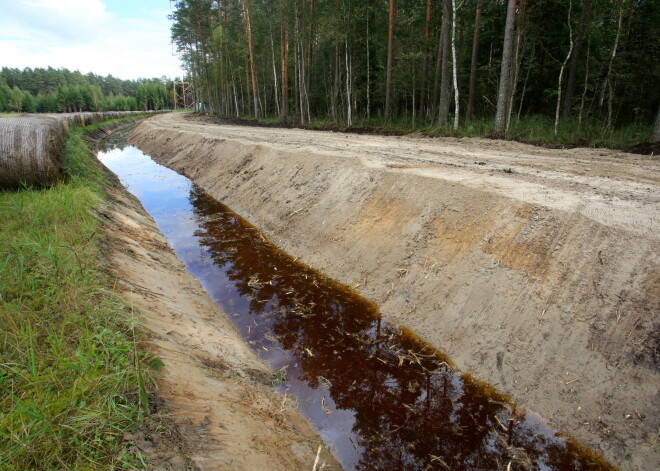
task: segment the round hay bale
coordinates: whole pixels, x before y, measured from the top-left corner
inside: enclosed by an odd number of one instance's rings
[[[61,175],[63,164],[63,144],[67,129],[62,120],[52,117],[45,117],[27,116],[15,118],[0,118],[0,189],[14,189],[19,187],[23,184],[30,186],[38,186],[51,184],[57,181]]]
[[[34,186],[51,184],[57,181],[62,173],[64,140],[69,133],[69,128],[75,126],[86,126],[99,122],[128,116],[142,114],[137,111],[126,111],[122,112],[91,112],[33,115],[26,115],[15,118],[0,118],[0,189],[17,189],[23,184]]]

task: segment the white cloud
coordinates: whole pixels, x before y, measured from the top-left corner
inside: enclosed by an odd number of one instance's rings
[[[51,35],[56,38],[73,41],[84,40],[89,40],[90,36],[96,36],[101,28],[113,20],[113,15],[107,11],[104,4],[99,0],[15,0],[7,1],[3,8],[3,19],[8,22],[13,22],[34,33]]]
[[[101,0],[15,0],[5,5],[6,0],[0,0],[2,11],[0,18],[0,66],[17,67],[60,67],[105,75],[110,74],[125,79],[145,78],[180,75],[179,60],[173,56],[170,41],[169,22],[164,11],[151,12],[145,17],[121,18],[107,10]]]

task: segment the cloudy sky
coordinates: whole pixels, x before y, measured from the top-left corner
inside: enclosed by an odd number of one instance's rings
[[[169,0],[0,0],[0,67],[44,67],[65,68],[104,75],[110,74],[121,79],[151,78],[164,76],[171,78],[181,75],[179,61],[171,44],[167,15],[171,12]]]

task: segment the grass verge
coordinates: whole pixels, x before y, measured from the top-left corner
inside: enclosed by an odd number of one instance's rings
[[[149,384],[149,356],[139,350],[135,323],[127,306],[113,291],[112,280],[103,270],[102,232],[94,212],[105,196],[103,187],[107,182],[100,166],[91,156],[83,137],[83,129],[74,128],[65,146],[66,179],[50,188],[0,192],[0,468],[4,470],[93,470],[139,468],[141,459],[126,452],[123,442],[123,432],[134,430],[149,409],[145,386]]]
[[[555,135],[553,120],[542,115],[522,116],[519,120],[513,116],[506,139],[552,148],[591,147],[601,147],[622,150],[626,150],[637,144],[646,142],[651,134],[651,125],[630,124],[616,128],[607,128],[600,121],[590,120],[581,123],[576,120],[568,120],[561,122]],[[418,120],[414,121],[402,118],[394,119],[388,124],[384,124],[380,118],[358,120],[350,127],[334,124],[330,119],[314,119],[309,123],[300,127],[319,130],[330,130],[371,134],[400,135],[419,133],[432,137],[491,137],[493,130],[493,120],[482,118],[467,122],[462,122],[456,131],[449,126],[440,129],[435,123]],[[242,117],[239,121],[267,126],[281,126],[277,118],[258,118]],[[295,127],[299,126],[294,123],[290,123]]]

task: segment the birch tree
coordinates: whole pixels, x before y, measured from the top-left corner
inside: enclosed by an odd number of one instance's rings
[[[392,73],[393,51],[393,44],[395,12],[396,6],[395,0],[389,0],[389,11],[388,34],[387,59],[386,74],[385,97],[385,103],[384,118],[387,123],[390,119],[391,109],[391,91]]]
[[[564,61],[561,66],[559,74],[558,83],[557,99],[555,116],[554,129],[555,136],[558,131],[559,120],[560,116],[560,109],[562,93],[562,82],[564,70],[568,61],[571,56],[573,49],[574,44],[573,37],[571,22],[572,4],[572,0],[569,0],[568,18],[567,22],[569,31],[569,50]]]

